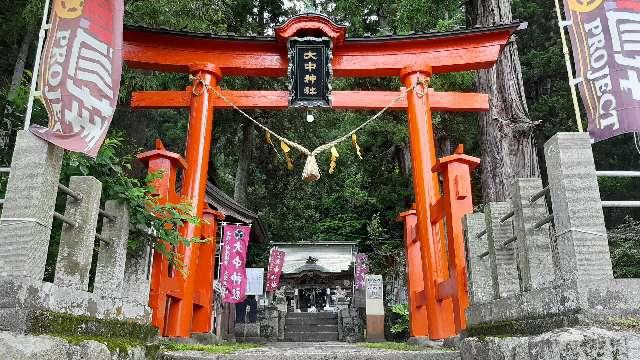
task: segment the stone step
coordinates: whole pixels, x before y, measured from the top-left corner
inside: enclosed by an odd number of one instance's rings
[[[426,349],[419,351],[402,351],[369,349],[361,345],[333,342],[295,343],[283,342],[267,344],[259,348],[241,351],[234,354],[216,354],[193,351],[179,351],[165,352],[160,355],[159,359],[170,360],[260,360],[264,359],[271,360],[390,360],[461,360],[459,351]]]
[[[327,325],[337,325],[339,320],[335,319],[286,319],[285,322],[285,326],[296,325],[304,326]]]
[[[338,332],[338,325],[334,323],[335,324],[319,325],[311,325],[289,324],[285,324],[285,333],[309,332]]]
[[[287,319],[337,319],[339,314],[330,312],[306,313],[297,313],[293,312],[295,313],[287,313],[286,316]]]
[[[338,341],[338,335],[337,331],[335,332],[305,332],[285,333],[285,341],[298,342],[323,342]]]

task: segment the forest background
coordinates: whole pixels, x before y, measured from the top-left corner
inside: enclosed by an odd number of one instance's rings
[[[293,152],[295,168],[290,172],[283,157],[264,141],[264,133],[257,131],[234,111],[217,111],[209,177],[212,182],[243,205],[259,214],[266,225],[271,241],[357,241],[360,250],[369,254],[374,272],[400,279],[404,271],[402,225],[396,221],[397,215],[411,206],[413,199],[406,116],[404,112],[390,112],[357,134],[364,158],[359,159],[348,143],[337,148],[340,153],[336,173],[328,175],[329,154],[317,159],[324,176],[315,183],[302,182],[300,176],[305,156]],[[541,147],[555,132],[576,130],[553,0],[467,0],[338,0],[334,1],[230,0],[125,0],[125,23],[187,31],[247,35],[272,35],[274,27],[293,15],[311,10],[326,14],[338,23],[348,24],[348,36],[355,37],[451,30],[477,24],[473,17],[480,3],[511,7],[513,18],[528,22],[528,28],[516,36],[526,103],[521,110],[526,120],[525,131],[530,138],[534,163],[539,165],[544,179],[544,163]],[[161,138],[168,149],[179,153],[184,150],[188,113],[180,110],[132,111],[128,105],[132,90],[182,89],[190,83],[187,75],[124,70],[118,108],[110,132],[110,140],[96,163],[82,156],[66,155],[63,176],[74,174],[92,174],[106,182],[107,192],[122,191],[121,182],[111,180],[118,178],[144,178],[145,170],[130,157],[140,151],[152,148],[155,138]],[[9,166],[16,132],[22,125],[43,4],[43,0],[0,0],[0,167]],[[312,111],[316,121],[307,124],[303,111],[292,110],[279,112],[253,111],[253,115],[275,131],[311,148],[333,139],[360,124],[372,114],[329,110]],[[481,130],[477,114],[433,114],[439,155],[447,155],[458,144],[464,144],[466,153],[477,156],[489,145],[497,143],[496,133]],[[639,224],[632,219],[640,217],[640,212],[621,209],[605,209],[617,276],[640,276]],[[598,170],[640,170],[640,157],[633,135],[628,134],[593,145]],[[602,198],[607,200],[640,199],[637,179],[600,179]],[[478,85],[474,72],[436,76],[431,85],[437,90],[473,91]],[[286,79],[225,77],[220,86],[230,89],[286,89]],[[397,90],[400,86],[398,79],[334,79],[334,89]],[[476,171],[474,175],[474,203],[480,208],[484,199],[496,200],[488,190],[495,178]],[[268,255],[267,245],[252,248],[251,265],[264,266]],[[33,122],[46,124],[46,112],[37,104]],[[7,177],[0,174],[0,198],[3,198]],[[509,125],[509,131],[519,132],[518,127]]]

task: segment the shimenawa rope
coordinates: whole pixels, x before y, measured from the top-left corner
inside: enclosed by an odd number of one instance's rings
[[[354,134],[378,118],[392,106],[403,98],[411,91],[416,91],[417,97],[422,97],[428,88],[429,82],[429,77],[425,80],[419,78],[414,85],[406,89],[401,90],[401,94],[394,99],[370,118],[348,133],[330,142],[320,146],[311,151],[301,145],[278,134],[265,126],[238,107],[226,97],[215,87],[210,87],[202,78],[191,76],[191,79],[196,81],[191,92],[197,96],[202,95],[206,89],[210,89],[219,97],[229,105],[257,126],[275,137],[282,142],[308,156],[303,170],[302,178],[307,181],[314,181],[319,179],[321,175],[317,162],[316,157],[319,153],[330,149],[336,145],[350,138]],[[416,90],[417,85],[422,85],[422,91]],[[197,90],[198,84],[202,86],[201,92]]]

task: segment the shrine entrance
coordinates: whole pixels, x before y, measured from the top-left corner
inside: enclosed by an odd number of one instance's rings
[[[329,107],[335,109],[378,111],[407,111],[416,209],[404,214],[409,268],[409,295],[412,336],[427,336],[432,339],[443,339],[457,334],[466,327],[465,310],[468,305],[462,217],[472,211],[470,171],[479,164],[479,159],[464,155],[460,147],[453,156],[436,159],[431,111],[486,111],[489,107],[488,95],[473,93],[437,92],[428,87],[433,74],[488,68],[496,62],[501,50],[518,28],[520,23],[450,32],[359,39],[346,37],[346,28],[320,15],[295,16],[275,29],[275,37],[242,37],[187,33],[137,27],[126,28],[124,35],[124,58],[130,68],[189,73],[194,81],[186,90],[137,92],[133,94],[131,106],[136,109],[190,108],[186,152],[184,156],[167,151],[161,145],[144,156],[150,171],[165,170],[156,184],[163,201],[174,201],[179,198],[187,199],[198,217],[212,221],[201,226],[185,223],[180,233],[188,238],[216,239],[215,219],[220,215],[206,208],[204,198],[215,110],[236,110],[255,122],[244,110],[249,109],[277,110],[291,108]],[[161,254],[155,254],[153,261],[150,304],[153,310],[153,323],[164,336],[187,337],[194,333],[211,332],[212,271],[215,247],[207,243],[180,247],[176,250],[182,257],[188,275],[174,274]],[[399,77],[405,87],[396,91],[331,91],[331,77]],[[290,91],[227,91],[220,86],[224,76],[289,77]],[[315,155],[348,138],[358,130],[312,151],[273,132],[256,121],[258,126],[291,148],[308,156],[303,176],[307,180],[317,180],[320,176]],[[184,172],[181,193],[175,193],[176,171]]]

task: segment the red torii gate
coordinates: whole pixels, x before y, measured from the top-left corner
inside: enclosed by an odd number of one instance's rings
[[[285,77],[288,73],[287,39],[296,36],[328,36],[333,42],[333,72],[335,77],[400,77],[406,88],[415,87],[415,91],[408,92],[406,101],[395,103],[391,110],[407,109],[415,193],[415,227],[420,250],[408,252],[412,266],[409,272],[422,272],[423,290],[411,295],[412,335],[441,339],[454,335],[466,326],[464,311],[467,306],[466,269],[460,217],[472,210],[469,173],[480,161],[460,153],[437,161],[430,111],[486,111],[489,107],[487,95],[474,93],[436,92],[423,86],[434,74],[488,68],[496,62],[501,50],[520,25],[516,23],[487,28],[478,28],[452,32],[356,39],[346,39],[346,26],[341,26],[320,15],[309,14],[295,17],[276,29],[274,38],[219,36],[135,27],[124,29],[124,57],[129,67],[191,74],[198,79],[184,91],[162,91],[134,92],[131,107],[141,109],[190,108],[182,196],[194,207],[196,216],[203,218],[207,169],[215,109],[229,109],[230,105],[202,86],[214,87],[239,108],[276,110],[288,108],[288,91],[233,91],[220,89],[218,85],[223,76]],[[188,272],[187,277],[176,279],[164,278],[169,285],[152,282],[150,304],[154,312],[153,322],[165,336],[187,337],[193,332],[206,332],[210,330],[199,315],[194,323],[194,309],[199,310],[203,305],[194,298],[197,289],[211,288],[209,278],[196,284],[198,270],[213,268],[209,254],[204,260],[199,253],[199,245],[178,248]],[[376,110],[401,94],[393,91],[333,91],[332,107],[337,109]],[[201,237],[203,229],[186,223],[180,230],[184,237]],[[153,155],[165,159],[170,174],[175,174],[176,154],[166,152]],[[153,272],[161,271],[163,264],[162,256],[154,259]],[[440,192],[439,173],[444,177],[444,195]]]

